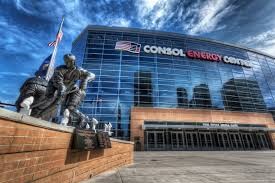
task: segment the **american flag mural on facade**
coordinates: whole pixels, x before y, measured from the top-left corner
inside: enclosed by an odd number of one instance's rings
[[[135,43],[136,42],[126,41],[118,41],[117,43],[116,41],[115,49],[117,50],[121,50],[130,52],[135,53],[140,53],[141,44]]]

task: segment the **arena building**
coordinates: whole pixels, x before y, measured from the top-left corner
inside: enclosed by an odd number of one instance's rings
[[[274,149],[275,143],[275,58],[255,50],[212,40],[175,33],[128,28],[97,26],[87,26],[72,44],[72,53],[76,55],[78,65],[96,74],[96,80],[89,85],[86,97],[80,110],[88,115],[97,118],[101,123],[111,122],[113,126],[113,136],[116,138],[134,141],[136,150],[255,150]]]

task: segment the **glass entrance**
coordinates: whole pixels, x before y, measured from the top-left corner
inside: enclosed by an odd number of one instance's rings
[[[200,145],[202,150],[212,150],[213,148],[213,143],[212,139],[211,134],[210,132],[199,132],[200,141]]]
[[[147,150],[163,150],[165,149],[165,145],[164,132],[152,131],[147,131],[147,136],[146,134],[147,138]]]
[[[171,143],[172,147],[171,145],[172,150],[184,150],[185,148],[185,142],[184,133],[182,132],[171,132]]]
[[[223,132],[219,132],[217,133],[218,135],[219,146],[220,150],[229,150],[231,149],[231,145],[230,140],[228,134],[229,133]]]
[[[187,150],[199,150],[199,141],[198,134],[197,132],[193,132],[187,131],[185,132],[186,144]]]
[[[242,150],[243,148],[243,146],[240,134],[236,132],[230,132],[229,135],[231,143],[232,150]]]
[[[244,150],[251,150],[255,149],[255,146],[253,141],[252,134],[250,133],[246,133],[242,132],[241,135],[243,144]]]
[[[266,150],[271,149],[271,143],[267,133],[263,132],[253,131],[255,132],[247,131],[241,131],[211,130],[201,130],[195,129],[193,130],[186,130],[178,131],[174,130],[152,131],[145,131],[145,150],[157,151],[164,150],[219,150]]]
[[[258,145],[258,149],[259,148],[263,150],[270,149],[268,141],[265,133],[257,133],[256,136],[257,141]]]

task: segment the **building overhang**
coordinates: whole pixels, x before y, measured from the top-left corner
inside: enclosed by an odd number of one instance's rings
[[[191,124],[189,125],[185,123],[183,124],[176,124],[178,125],[171,124],[167,123],[161,124],[155,124],[149,123],[151,124],[146,124],[146,123],[142,125],[142,129],[145,130],[169,130],[167,129],[174,130],[195,130],[193,129],[202,130],[216,130],[235,131],[256,131],[271,132],[275,132],[275,128],[267,128],[266,126],[262,125],[255,125],[253,124],[249,125],[241,126],[241,124],[229,125],[216,125],[210,126],[212,125],[207,126],[201,125],[195,125]],[[197,123],[200,124],[207,124],[205,123]]]

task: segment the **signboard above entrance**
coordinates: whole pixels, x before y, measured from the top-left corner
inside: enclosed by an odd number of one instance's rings
[[[239,127],[246,128],[266,128],[266,126],[261,124],[245,124],[234,122],[227,122],[229,123],[223,122],[174,122],[168,121],[170,122],[162,121],[145,121],[144,124],[145,126],[148,125],[151,127],[156,126],[161,127],[165,127],[165,126],[169,128],[170,127],[181,127],[183,128],[193,126],[191,127],[197,128],[195,127],[201,128],[199,127],[205,128],[209,127],[224,128],[235,128]]]
[[[205,126],[210,127],[208,126],[215,127],[239,127],[238,124],[232,124],[228,123],[230,124],[218,123],[202,123],[202,126]]]

